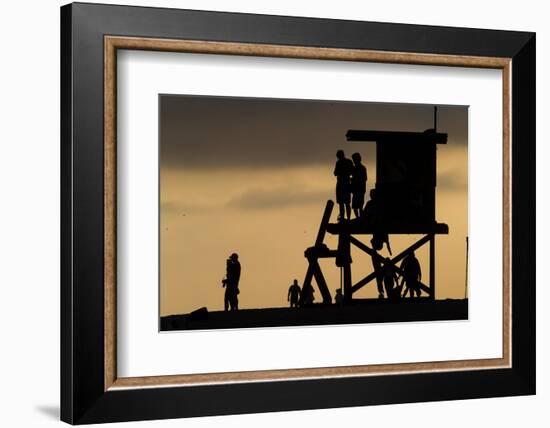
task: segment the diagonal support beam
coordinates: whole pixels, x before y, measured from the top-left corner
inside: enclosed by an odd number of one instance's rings
[[[352,286],[352,293],[360,289],[367,284],[376,278],[376,274],[374,271],[367,276]]]
[[[376,274],[377,273],[373,272],[355,284],[352,288],[352,293],[353,293],[361,288],[373,280],[376,279]],[[419,286],[422,290],[428,294],[431,294],[431,291],[429,287],[423,283],[419,281],[418,282]],[[397,272],[401,274],[402,272],[400,268],[395,267]]]
[[[323,304],[332,304],[332,297],[329,290],[325,279],[322,273],[321,269],[317,260],[310,260],[310,264],[312,271],[312,275],[316,282],[323,299]]]
[[[395,265],[397,263],[410,253],[414,251],[430,241],[434,234],[428,234],[399,254],[391,259],[391,264],[395,271],[401,275],[403,274],[402,270]],[[385,263],[385,258],[379,255],[378,253],[356,238],[351,235],[350,242],[355,246],[373,257],[378,261],[383,264]],[[352,294],[376,278],[376,273],[373,272],[355,284],[352,288]],[[422,290],[429,294],[431,294],[430,288],[424,284],[420,282],[419,285]]]
[[[391,259],[392,263],[394,264],[398,262],[411,252],[416,250],[424,245],[429,242],[433,234],[428,234],[412,245]],[[382,263],[385,263],[385,258],[379,255],[378,253],[356,238],[352,236],[350,238],[350,242],[358,248],[375,258]]]

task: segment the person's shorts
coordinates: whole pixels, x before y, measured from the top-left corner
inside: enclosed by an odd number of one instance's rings
[[[361,193],[355,193],[353,194],[352,207],[355,209],[361,209],[363,208],[365,203],[364,198],[365,194],[360,192]]]
[[[349,185],[345,183],[337,183],[336,188],[336,202],[339,204],[349,204],[351,200],[351,196],[350,185]]]

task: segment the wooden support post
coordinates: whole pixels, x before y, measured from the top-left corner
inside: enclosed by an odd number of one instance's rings
[[[308,261],[308,268],[303,283],[302,290],[307,290],[307,288],[312,287],[312,279],[314,278],[323,297],[323,301],[325,304],[329,304],[333,301],[324,277],[320,268],[318,261],[319,257],[330,257],[334,256],[335,252],[333,253],[325,247],[323,245],[324,238],[326,233],[326,228],[329,223],[331,214],[334,206],[334,201],[328,200],[326,205],[318,232],[315,243],[315,247],[306,248],[305,255]],[[300,298],[300,306],[303,306],[303,292]]]
[[[435,293],[436,289],[435,280],[435,235],[432,234],[430,238],[429,253],[429,269],[430,267],[429,276],[430,298],[435,301]]]
[[[344,303],[349,303],[352,299],[353,290],[352,292],[351,258],[351,248],[350,235],[345,232],[339,234],[339,259],[337,264],[342,268],[343,272],[343,285]]]
[[[348,303],[352,300],[352,292],[351,288],[352,284],[351,273],[351,266],[352,265],[348,264],[343,267],[344,294],[344,300],[347,304]]]

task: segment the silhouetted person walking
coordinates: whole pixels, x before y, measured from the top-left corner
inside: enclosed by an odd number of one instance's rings
[[[410,293],[410,297],[413,298],[415,293],[418,298],[421,293],[419,281],[421,280],[421,269],[420,264],[413,251],[408,255],[404,258],[401,264],[401,268],[403,271],[403,284],[407,287],[402,297],[406,297],[408,291]]]
[[[295,279],[292,285],[289,287],[287,299],[290,303],[290,308],[294,308],[298,307],[299,300],[301,292],[300,286],[298,285],[298,281]]]
[[[241,273],[241,266],[238,260],[238,254],[232,253],[226,263],[226,279],[222,283],[225,288],[224,301],[224,310],[238,310],[238,297],[239,291],[238,287]]]
[[[338,150],[336,154],[337,159],[334,171],[337,180],[336,187],[336,201],[339,206],[339,221],[343,221],[346,217],[348,221],[351,217],[351,186],[350,179],[353,168],[353,162],[349,159],[346,158],[343,150]]]
[[[352,172],[351,184],[352,202],[352,208],[357,219],[362,216],[365,203],[365,198],[367,178],[367,169],[361,162],[361,155],[355,152],[352,156],[354,166]]]

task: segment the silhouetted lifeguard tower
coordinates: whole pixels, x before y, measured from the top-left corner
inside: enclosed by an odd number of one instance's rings
[[[335,258],[337,266],[341,267],[344,302],[351,303],[354,293],[376,278],[375,271],[353,284],[351,267],[352,263],[350,254],[352,245],[376,259],[383,265],[386,261],[375,249],[361,241],[357,236],[366,235],[385,234],[389,235],[404,234],[424,235],[421,239],[391,258],[390,267],[399,274],[403,273],[397,264],[409,254],[429,242],[429,285],[421,283],[420,288],[431,300],[435,299],[435,234],[448,234],[448,226],[435,220],[436,156],[437,144],[447,144],[447,133],[437,133],[435,128],[420,132],[405,132],[362,130],[349,130],[345,136],[349,142],[376,142],[376,170],[375,199],[378,207],[376,219],[369,219],[367,215],[357,219],[335,223],[329,223],[334,203],[328,200],[322,219],[315,244],[304,252],[309,264],[304,281],[304,288],[311,286],[311,282],[314,277],[325,304],[332,303],[332,297],[318,263],[319,258]],[[331,250],[323,243],[326,232],[338,236],[338,249]]]

